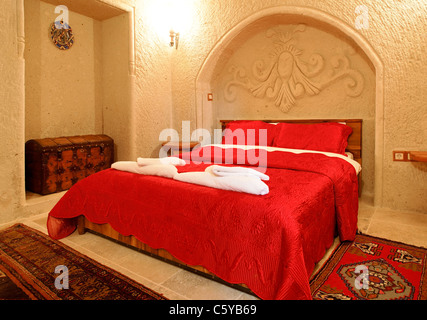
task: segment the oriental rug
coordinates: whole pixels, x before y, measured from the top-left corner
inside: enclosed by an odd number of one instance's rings
[[[358,234],[354,242],[344,242],[334,251],[329,259],[310,281],[313,300],[427,300],[427,278],[426,271],[427,249],[375,237]]]
[[[22,224],[17,224],[0,232],[0,300],[167,300],[165,297],[112,269],[107,267],[84,255],[58,241],[52,239],[43,233]]]

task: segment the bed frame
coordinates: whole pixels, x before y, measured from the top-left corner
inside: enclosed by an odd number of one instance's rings
[[[133,236],[125,236],[116,231],[108,224],[100,224],[92,223],[83,216],[79,216],[77,220],[78,224],[77,228],[79,234],[83,234],[87,231],[124,245],[153,257],[172,264],[192,272],[237,289],[249,294],[256,296],[245,284],[233,284],[225,281],[216,276],[201,266],[194,266],[186,264],[176,258],[165,249],[154,249],[140,241]],[[306,123],[304,124],[327,122],[344,122],[353,129],[353,133],[349,136],[347,151],[352,153],[355,160],[362,165],[362,120],[358,119],[334,119],[332,120],[261,120],[267,122],[273,122]],[[227,123],[234,120],[221,120],[220,123],[224,130]],[[359,175],[359,195],[360,193],[360,173]]]

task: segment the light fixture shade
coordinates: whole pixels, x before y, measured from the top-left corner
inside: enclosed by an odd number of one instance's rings
[[[196,5],[196,0],[151,0],[148,5],[147,15],[149,23],[153,29],[157,32],[161,39],[165,39],[165,43],[169,43],[170,47],[178,48],[179,40],[180,35],[189,33],[192,27]]]

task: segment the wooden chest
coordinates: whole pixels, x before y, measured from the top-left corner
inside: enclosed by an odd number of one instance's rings
[[[106,135],[85,135],[83,136],[78,136],[54,138],[35,139],[27,141],[25,145],[25,167],[26,189],[35,193],[44,195],[62,191],[68,189],[78,181],[94,173],[110,167],[114,160],[114,143],[113,139]]]

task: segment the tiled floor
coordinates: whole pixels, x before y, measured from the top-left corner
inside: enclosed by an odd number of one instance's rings
[[[212,300],[219,299],[229,300],[242,299],[257,299],[252,296],[232,288],[207,279],[153,258],[90,233],[79,235],[75,233],[63,240],[64,243],[104,264],[163,294],[170,299],[189,299],[193,300],[202,299]],[[359,212],[359,228],[363,233],[418,246],[427,247],[427,214],[406,212],[377,208],[361,201]],[[47,214],[42,214],[18,221],[46,233],[46,226]],[[333,246],[325,256],[324,261],[334,247],[339,244],[337,239]],[[7,225],[0,225],[1,229]]]

